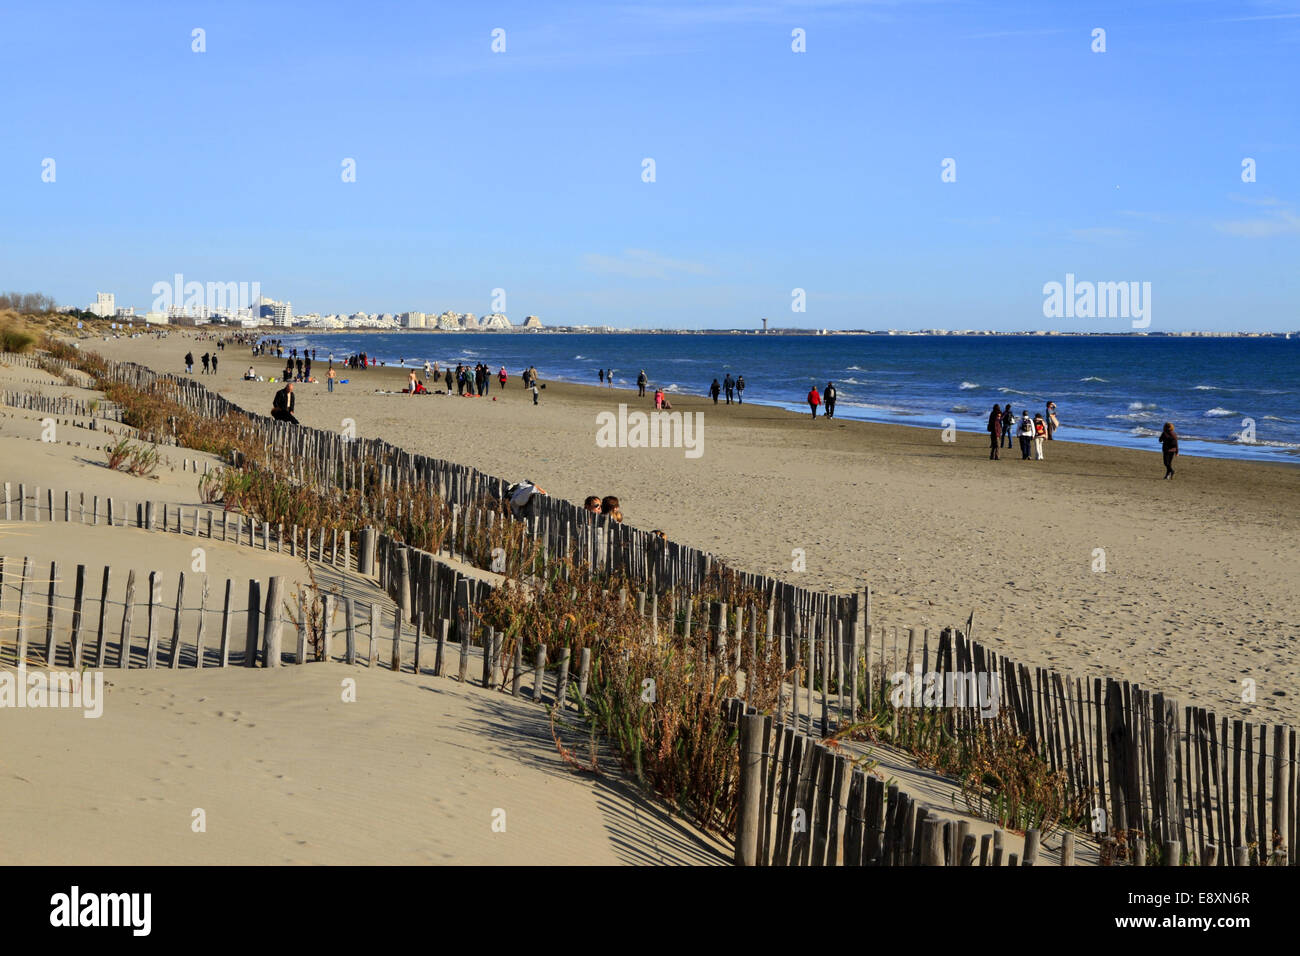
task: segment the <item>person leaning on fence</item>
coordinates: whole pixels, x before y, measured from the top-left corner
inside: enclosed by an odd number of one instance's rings
[[[287,382],[282,389],[276,392],[273,402],[272,416],[275,420],[298,424],[298,420],[293,414],[295,406],[295,398],[293,394],[293,382]]]

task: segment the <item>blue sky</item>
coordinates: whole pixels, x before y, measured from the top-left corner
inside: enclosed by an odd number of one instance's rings
[[[1106,3],[861,2],[429,3],[223,3],[34,3],[0,12],[4,132],[0,145],[0,289],[51,293],[63,304],[88,305],[98,290],[145,310],[158,280],[259,281],[265,295],[293,301],[295,311],[490,311],[492,289],[505,288],[510,318],[637,327],[755,327],[764,315],[774,327],[1126,329],[1126,319],[1043,319],[1043,283],[1065,279],[1151,282],[1151,329],[1300,329],[1300,0]],[[941,182],[943,159],[956,160],[956,182]],[[191,52],[193,29],[205,30],[206,53]],[[1257,162],[1256,182],[1241,182],[1245,157]],[[793,289],[806,290],[806,312],[791,311]],[[806,53],[791,51],[794,29],[806,31]],[[344,159],[356,160],[356,182],[341,181]],[[1094,28],[1105,29],[1106,52],[1092,52]],[[655,160],[655,182],[642,182],[643,159]],[[505,53],[491,51],[495,28],[505,30]],[[55,160],[55,182],[42,182],[44,159]]]

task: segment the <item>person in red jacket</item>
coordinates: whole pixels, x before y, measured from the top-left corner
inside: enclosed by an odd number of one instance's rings
[[[506,386],[508,380],[508,376],[505,367],[501,366],[499,373],[499,382],[503,391]]]
[[[817,409],[822,401],[821,396],[814,385],[808,394],[807,401],[810,407],[811,413],[814,421],[817,415]]]

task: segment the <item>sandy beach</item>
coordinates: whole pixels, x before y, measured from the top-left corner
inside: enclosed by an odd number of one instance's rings
[[[724,844],[672,814],[624,776],[614,755],[604,756],[601,775],[574,772],[557,754],[546,711],[536,704],[452,680],[325,662],[276,671],[215,665],[223,582],[229,577],[242,597],[248,580],[282,576],[289,593],[311,581],[340,585],[391,620],[392,604],[367,578],[236,543],[106,524],[108,498],[133,524],[135,502],[150,500],[192,513],[201,504],[196,475],[181,460],[216,466],[213,456],[169,447],[155,475],[143,479],[105,468],[101,445],[114,437],[56,418],[56,440],[42,441],[42,415],[0,407],[0,448],[13,518],[0,524],[0,673],[12,678],[22,557],[31,558],[36,584],[27,615],[31,651],[40,659],[45,583],[52,561],[60,564],[53,626],[62,649],[72,628],[69,601],[75,564],[86,564],[93,623],[103,566],[114,572],[109,634],[115,639],[122,615],[121,590],[127,571],[135,571],[141,602],[148,573],[158,571],[164,581],[163,660],[158,670],[143,669],[144,607],[136,607],[133,668],[118,670],[116,643],[108,655],[95,718],[81,710],[4,706],[0,714],[0,859],[9,864],[62,865],[209,864],[520,864],[524,865],[721,864],[730,860]],[[0,365],[0,388],[85,397],[39,369]],[[188,577],[183,667],[172,671],[166,651],[178,570]],[[207,615],[207,671],[194,670],[191,647],[200,586],[212,586]],[[86,518],[62,517],[65,490],[76,513],[85,493]],[[16,501],[20,484],[25,487],[27,514],[20,521]],[[342,699],[346,680],[355,680],[355,700]],[[375,655],[387,661],[390,643],[380,640]],[[99,524],[92,523],[89,505],[99,499]],[[201,549],[204,573],[191,573]],[[44,502],[52,490],[56,520]]]
[[[974,617],[976,637],[1015,659],[1083,676],[1122,677],[1231,717],[1300,723],[1300,662],[1293,651],[1300,629],[1300,467],[1220,459],[1182,457],[1176,481],[1165,481],[1157,446],[1149,453],[1059,440],[1047,443],[1044,462],[1021,461],[1017,452],[989,462],[987,435],[961,432],[951,444],[936,430],[821,419],[756,405],[715,405],[704,397],[675,396],[674,409],[703,413],[703,454],[691,459],[682,449],[597,447],[597,414],[619,408],[653,409],[633,391],[547,382],[537,407],[512,368],[508,387],[482,398],[380,394],[405,387],[407,371],[389,367],[339,375],[351,381],[328,394],[324,384],[297,385],[297,415],[306,424],[335,430],[352,418],[357,431],[514,480],[531,477],[551,494],[579,501],[588,494],[617,494],[628,522],[713,551],[735,565],[831,590],[871,585],[874,626],[936,629]],[[83,347],[177,373],[186,350],[205,351],[212,345],[174,329],[166,339],[85,340]],[[266,413],[277,385],[240,380],[250,361],[248,348],[229,346],[217,374],[200,379],[245,407]],[[278,374],[284,362],[267,358],[251,361],[265,377]],[[1242,679],[1256,681],[1257,702],[1242,704]]]

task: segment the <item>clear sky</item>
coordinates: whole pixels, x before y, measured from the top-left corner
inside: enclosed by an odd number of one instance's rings
[[[510,318],[634,327],[756,327],[764,315],[774,327],[1126,330],[1127,319],[1044,319],[1045,282],[1151,282],[1151,329],[1300,329],[1300,0],[1066,3],[649,0],[635,3],[220,2],[216,3],[7,3],[0,15],[3,121],[0,156],[0,289],[51,293],[64,305],[88,305],[100,290],[144,311],[157,281],[253,282],[301,312],[491,311],[492,289],[504,288]],[[792,312],[793,289],[806,290],[806,312]],[[1243,159],[1256,161],[1256,182],[1242,182]],[[955,160],[956,182],[940,180],[946,158]],[[793,30],[805,30],[806,52],[793,52]],[[192,52],[194,29],[202,28],[207,52]],[[355,160],[356,182],[343,182],[344,160]],[[1095,28],[1105,30],[1105,53],[1093,52]],[[505,31],[505,52],[491,50],[496,28]],[[654,160],[655,181],[643,182],[644,159]]]

